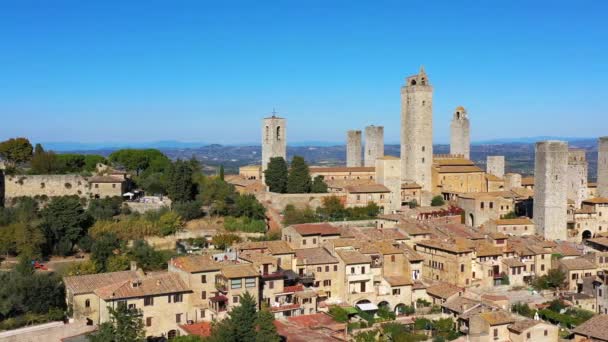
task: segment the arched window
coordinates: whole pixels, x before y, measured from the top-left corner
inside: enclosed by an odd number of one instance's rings
[[[266,126],[265,129],[265,140],[268,141],[269,141],[269,126]]]
[[[276,140],[281,140],[281,128],[279,125],[276,130]]]
[[[412,80],[411,83],[412,86],[416,85],[416,80]]]
[[[457,119],[460,119],[460,112],[457,112],[456,115]]]
[[[85,307],[88,308],[90,307],[90,301],[91,300],[87,299],[85,301]]]
[[[424,77],[421,78],[421,83],[422,85],[426,85],[426,81]]]

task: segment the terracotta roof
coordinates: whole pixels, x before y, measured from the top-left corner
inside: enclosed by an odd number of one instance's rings
[[[358,185],[348,186],[344,187],[345,191],[351,193],[390,193],[390,190],[385,186],[381,184],[368,184],[364,185]]]
[[[505,234],[500,232],[491,232],[493,233],[489,233],[488,235],[491,239],[496,240],[506,239],[509,237]]]
[[[121,271],[119,272],[102,273],[96,274],[64,277],[63,281],[67,289],[69,289],[74,295],[94,292],[95,289],[100,288],[109,284],[138,278],[139,274],[135,271]]]
[[[203,337],[209,337],[211,334],[211,329],[212,327],[211,322],[199,322],[197,323],[185,325],[180,325],[180,328],[185,331],[188,335],[195,335]]]
[[[440,166],[438,172],[441,173],[465,173],[480,172],[484,172],[479,167],[472,165],[474,166],[462,165],[464,166],[452,165],[446,165],[444,166]]]
[[[304,265],[304,260],[306,260],[306,264],[310,265],[323,264],[338,263],[338,259],[331,255],[326,249],[322,247],[316,248],[295,249],[295,252],[297,260],[297,265]]]
[[[590,338],[603,341],[608,341],[608,315],[604,315],[600,314],[593,317],[579,326],[573,329],[572,332],[576,334],[584,336]]]
[[[371,263],[371,257],[368,256],[361,253],[357,251],[347,250],[337,250],[336,252],[345,264],[349,265],[352,264],[356,264]]]
[[[422,186],[416,183],[411,183],[405,182],[407,183],[402,183],[401,188],[402,189],[421,189],[422,187]]]
[[[587,242],[591,242],[591,243],[599,245],[603,247],[608,247],[608,237],[600,237],[596,238],[588,239]]]
[[[509,267],[511,268],[514,267],[522,267],[526,265],[518,259],[514,258],[509,258],[507,259],[503,259],[503,263]]]
[[[515,322],[515,319],[511,315],[511,314],[505,311],[499,310],[501,311],[488,312],[480,313],[479,316],[487,322],[491,326],[509,324]]]
[[[448,283],[442,282],[430,286],[426,289],[428,294],[437,297],[441,298],[446,299],[464,290],[463,289],[455,285]]]
[[[340,235],[340,230],[336,227],[328,223],[306,223],[304,224],[297,224],[292,226],[297,233],[303,236],[316,235],[320,235],[324,236],[327,235]]]
[[[185,256],[173,258],[170,262],[174,267],[181,269],[188,272],[193,273],[215,271],[219,271],[221,267],[220,263],[214,261],[211,256],[207,255],[193,255],[191,256]]]
[[[494,246],[484,241],[485,242],[477,244],[476,249],[475,247],[477,257],[495,256],[499,256],[503,254],[503,250],[502,247],[500,247]]]
[[[502,197],[503,198],[513,198],[517,197],[513,192],[509,191],[497,191],[493,192],[476,192],[464,193],[458,194],[458,197],[462,198],[473,199],[493,199]]]
[[[562,259],[559,261],[566,269],[571,270],[575,270],[596,269],[597,265],[584,258],[575,258],[573,259]]]
[[[255,267],[251,264],[244,264],[240,265],[231,265],[222,267],[221,272],[225,277],[230,279],[233,278],[256,277],[259,276],[259,273]]]
[[[238,258],[252,263],[260,264],[277,264],[277,258],[267,254],[261,252],[255,251],[244,251],[239,254],[238,253]]]
[[[480,303],[480,301],[460,296],[449,300],[440,306],[448,309],[453,312],[460,314],[465,311],[471,308]]]
[[[411,278],[407,276],[384,276],[384,279],[392,286],[403,286],[412,285],[413,283]]]
[[[583,203],[596,204],[608,204],[608,198],[602,197],[594,197],[596,198],[592,198],[584,200]]]
[[[534,177],[522,177],[521,182],[522,186],[530,186],[535,184]]]
[[[272,254],[290,254],[295,252],[286,241],[280,240],[275,240],[273,241],[268,241],[246,242],[237,245],[236,248],[241,251],[248,250],[267,250]]]
[[[332,317],[324,313],[316,313],[316,314],[287,317],[286,319],[276,320],[273,322],[277,328],[277,332],[288,341],[293,342],[309,342],[313,341],[317,342],[335,342],[343,335],[347,324],[334,321]]]
[[[471,252],[472,250],[471,246],[463,243],[458,243],[454,240],[446,241],[435,239],[433,240],[425,240],[417,242],[417,245],[423,246],[431,248],[438,249],[455,253]]]
[[[366,173],[373,172],[375,171],[375,167],[310,167],[309,170],[310,173],[316,173],[339,172],[362,172]]]
[[[531,319],[525,319],[516,322],[508,326],[509,330],[518,334],[520,334],[529,329],[543,322]]]
[[[412,236],[421,235],[426,235],[431,234],[431,232],[427,230],[426,229],[426,228],[415,223],[406,222],[398,225],[399,229],[405,231],[408,235]]]
[[[530,218],[524,217],[519,217],[521,218],[505,219],[501,219],[495,220],[496,224],[499,225],[533,225],[534,223]]]
[[[106,286],[97,289],[93,292],[105,300],[110,300],[159,295],[177,293],[190,292],[189,287],[184,283],[179,275],[175,273],[165,273],[158,275],[123,281],[106,285]]]

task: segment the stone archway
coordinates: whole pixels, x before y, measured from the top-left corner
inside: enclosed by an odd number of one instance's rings
[[[361,304],[366,304],[371,303],[371,301],[366,299],[362,299],[360,300],[355,303],[356,305]]]
[[[475,227],[475,222],[474,215],[471,213],[470,213],[468,218],[469,220],[468,219],[469,223],[468,221],[469,226],[474,227]]]
[[[584,230],[586,231],[583,231],[582,236],[582,240],[586,240],[592,238],[593,236],[592,232],[588,230]]]

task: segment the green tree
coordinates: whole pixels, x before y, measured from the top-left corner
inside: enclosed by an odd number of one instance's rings
[[[288,175],[287,182],[287,193],[309,193],[311,190],[311,178],[308,166],[302,157],[298,156],[294,156],[292,160]]]
[[[316,214],[314,210],[309,207],[308,206],[302,209],[298,209],[291,204],[287,204],[283,212],[283,223],[286,225],[290,225],[295,224],[316,222],[320,220],[319,219]]]
[[[223,181],[224,181],[225,176],[224,174],[225,170],[224,172],[224,166],[222,165],[220,165],[219,172],[219,179]]]
[[[90,217],[85,211],[80,202],[79,198],[75,196],[65,196],[61,197],[55,197],[49,202],[48,206],[41,211],[42,220],[41,225],[43,231],[46,238],[46,243],[47,251],[52,251],[63,255],[69,253],[71,246],[83,236],[91,222]]]
[[[514,219],[518,217],[516,213],[513,211],[511,211],[506,214],[501,216],[502,219]]]
[[[120,246],[120,242],[118,238],[115,234],[111,233],[101,233],[95,240],[91,248],[91,259],[95,264],[97,268],[97,272],[106,272],[108,267],[108,259],[115,254],[115,251],[119,250]]]
[[[56,155],[61,168],[61,173],[76,173],[80,172],[84,169],[85,165],[85,159],[84,155],[78,154],[72,154],[68,153],[66,154],[62,154]]]
[[[345,309],[339,306],[335,305],[331,306],[328,313],[332,316],[334,320],[341,323],[345,323],[348,322],[349,318],[348,313]]]
[[[51,174],[59,172],[60,168],[60,164],[56,154],[52,151],[45,151],[40,144],[37,144],[33,155],[31,161],[31,171],[36,174]]]
[[[339,197],[335,196],[331,196],[329,197],[324,197],[322,201],[322,206],[317,209],[318,214],[325,219],[334,221],[337,220],[341,220],[345,218],[347,214],[346,215],[346,210],[342,202]]]
[[[65,272],[65,276],[73,276],[80,275],[97,274],[97,267],[96,263],[90,260],[85,260],[87,261],[77,262],[70,265]]]
[[[109,159],[112,163],[118,164],[126,168],[127,170],[136,172],[138,176],[143,172],[162,172],[166,170],[171,163],[170,161],[163,153],[156,149],[121,149],[110,154]]]
[[[183,228],[183,224],[182,219],[176,212],[170,211],[161,216],[158,221],[158,224],[160,228],[160,233],[164,236],[170,235],[175,233]]]
[[[106,272],[112,272],[123,271],[129,269],[130,263],[130,261],[128,257],[124,255],[111,255],[106,261]]]
[[[270,192],[281,193],[287,192],[288,174],[288,169],[286,161],[283,157],[271,157],[267,166],[267,168],[264,172],[264,176],[265,182],[268,187]]]
[[[96,170],[97,164],[101,163],[102,164],[107,164],[108,162],[106,158],[100,155],[88,154],[84,156],[84,171],[92,172]]]
[[[31,144],[27,138],[18,137],[20,138],[12,138],[7,140],[0,143],[0,156],[7,162],[7,166],[15,167],[28,161],[32,158],[33,148]]]
[[[218,249],[225,249],[236,243],[240,243],[241,242],[241,238],[237,235],[233,234],[217,234],[213,236],[212,241],[213,245]]]
[[[263,306],[261,310],[257,312],[257,317],[255,323],[257,327],[255,342],[280,342],[281,339],[274,324],[273,323],[274,319],[274,315],[270,312],[267,306]]]
[[[186,202],[194,200],[195,194],[195,187],[192,178],[193,174],[188,162],[178,160],[170,166],[167,172],[167,193],[173,202]]]
[[[328,191],[328,187],[324,180],[324,177],[321,175],[317,175],[313,180],[313,182],[311,186],[311,192],[314,193],[327,193]]]
[[[439,195],[434,197],[433,197],[431,201],[431,206],[441,206],[445,204],[444,200],[441,195],[440,197]]]
[[[256,303],[254,297],[247,292],[245,294],[241,295],[239,299],[240,305],[235,307],[229,312],[228,317],[213,327],[212,332],[213,340],[224,342],[256,342]]]
[[[239,217],[244,216],[253,219],[258,219],[258,220],[266,218],[265,212],[266,210],[262,204],[258,201],[254,195],[250,194],[236,194],[234,209],[229,213],[233,216]]]
[[[87,210],[88,214],[96,220],[108,220],[119,214],[120,214],[123,200],[119,197],[110,197],[112,198],[92,199],[89,203]]]
[[[141,342],[145,341],[145,331],[141,310],[133,308],[131,309],[127,308],[126,305],[118,305],[116,309],[108,307],[109,312],[111,316],[111,321],[100,324],[98,332],[87,336],[90,342],[106,342],[110,341],[117,342]]]
[[[133,247],[129,250],[128,254],[131,260],[136,261],[139,267],[146,271],[151,270],[158,270],[165,269],[167,265],[167,260],[165,256],[162,252],[156,250],[152,247],[144,240],[138,240],[134,242]]]
[[[172,210],[174,211],[185,220],[187,221],[199,218],[204,215],[201,209],[201,203],[198,201],[190,201],[188,202],[180,202],[172,204]]]
[[[41,256],[41,248],[45,241],[44,235],[39,228],[23,222],[12,224],[16,251],[19,255],[25,256],[31,259],[37,258]]]

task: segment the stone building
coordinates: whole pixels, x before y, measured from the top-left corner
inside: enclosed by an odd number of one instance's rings
[[[267,169],[267,165],[271,158],[276,157],[281,157],[287,160],[286,151],[286,143],[287,139],[286,132],[286,119],[277,117],[274,111],[272,116],[263,119],[262,126],[262,174]]]
[[[472,277],[472,265],[471,260],[474,254],[473,250],[469,244],[461,240],[444,240],[435,239],[431,240],[419,241],[416,245],[416,252],[424,258],[422,273],[423,279],[437,281],[441,281],[460,286],[465,286],[469,285]]]
[[[486,163],[486,172],[493,175],[498,177],[503,178],[505,173],[505,157],[503,156],[487,156]]]
[[[580,208],[582,201],[588,198],[588,163],[587,163],[585,151],[581,149],[570,149],[568,157],[568,178],[567,182],[568,188],[568,199],[573,201],[576,208]]]
[[[422,186],[422,190],[428,192],[432,191],[432,184],[431,167],[433,160],[433,120],[432,115],[433,89],[423,67],[421,67],[418,74],[406,78],[405,84],[401,89],[401,148],[402,170],[402,181],[409,183],[416,183]]]
[[[399,158],[392,156],[386,156],[376,159],[376,180],[378,183],[383,185],[390,190],[388,203],[385,211],[389,213],[400,209],[402,204],[402,194],[401,171],[401,163]]]
[[[348,130],[347,133],[346,159],[346,167],[362,167],[362,139],[360,130]]]
[[[451,131],[450,154],[455,155],[462,155],[466,159],[470,159],[470,124],[467,112],[463,106],[456,107],[450,127]]]
[[[597,180],[597,196],[600,197],[608,198],[608,136],[604,137],[600,137],[598,141],[598,164],[597,171],[598,169]]]
[[[384,156],[384,131],[383,126],[376,126],[372,125],[365,128],[365,140],[364,163],[364,167],[371,167],[375,166],[376,159]]]
[[[515,173],[508,173],[504,175],[504,189],[505,191],[509,191],[516,188],[521,188],[522,186],[522,178],[521,174]]]
[[[454,198],[456,194],[460,193],[475,192],[482,192],[487,191],[487,183],[485,173],[471,161],[458,155],[434,155],[431,172],[432,180],[432,188],[433,194],[443,195],[445,199],[450,199]]]
[[[535,164],[533,218],[538,234],[548,239],[555,240],[559,239],[562,240],[567,240],[567,194],[568,186],[567,182],[568,166],[568,143],[560,141],[545,141],[536,143],[535,158]]]

